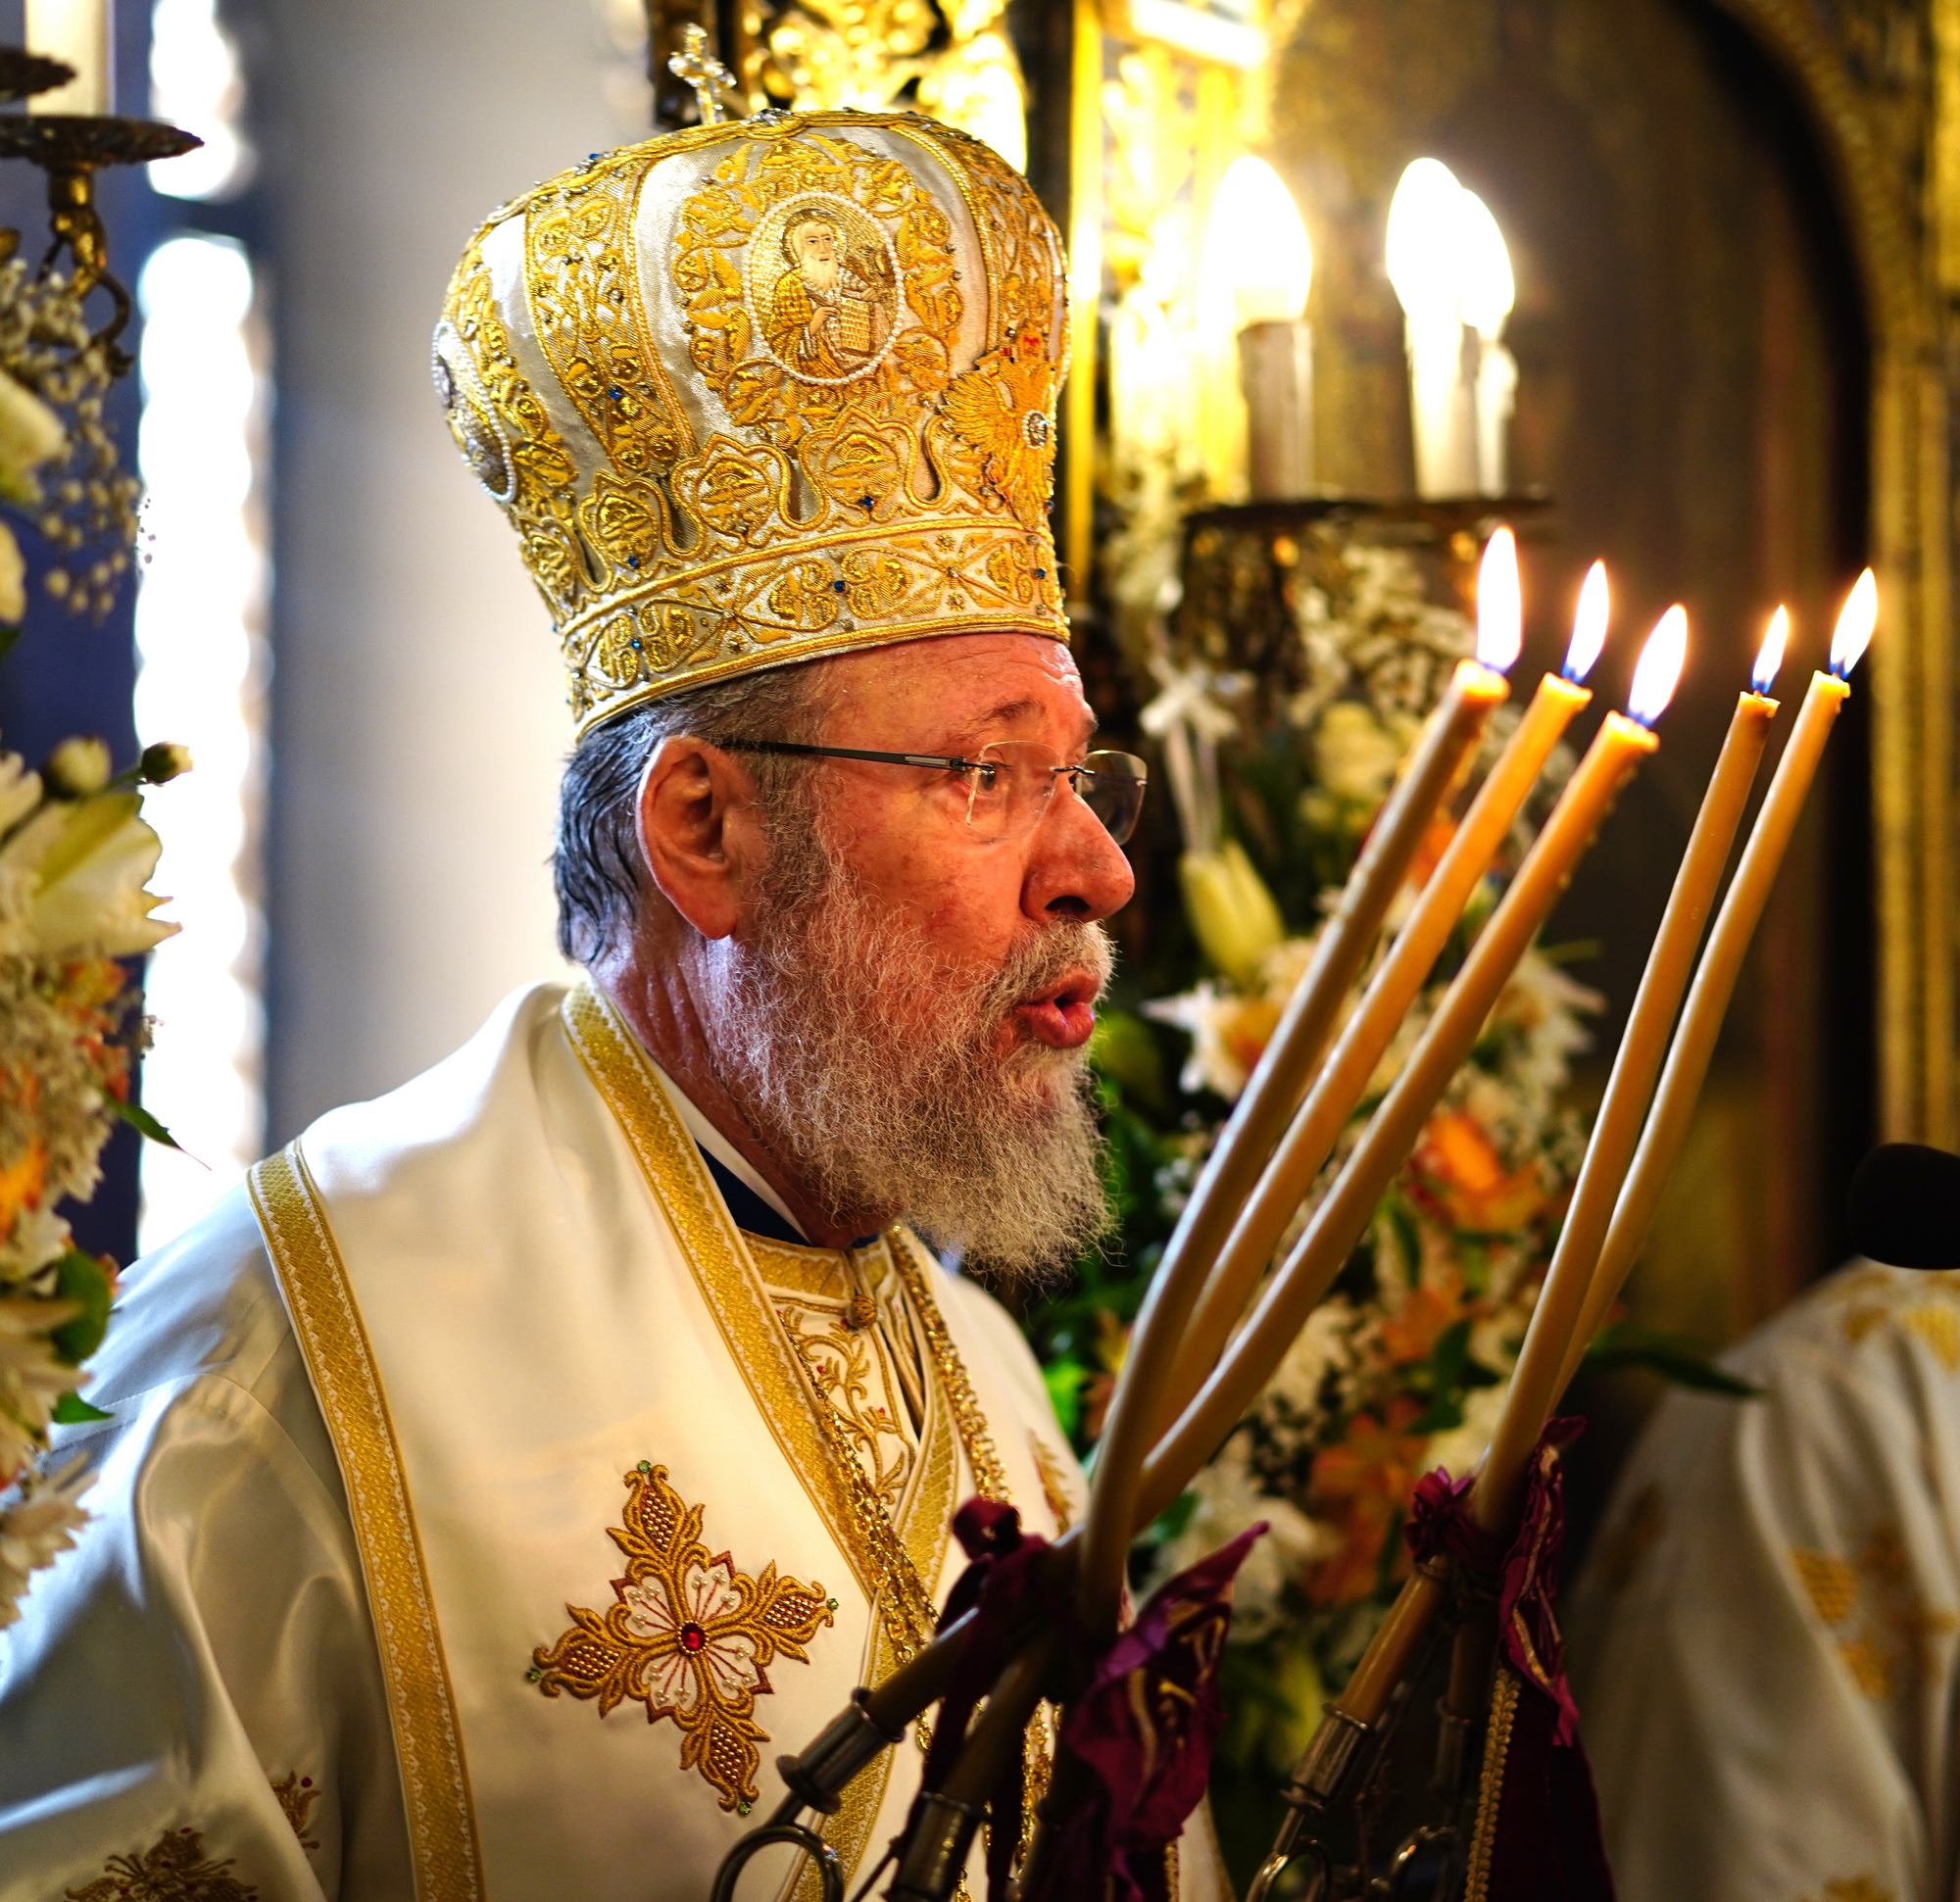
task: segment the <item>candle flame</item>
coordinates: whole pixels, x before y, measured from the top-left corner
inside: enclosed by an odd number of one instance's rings
[[[1564,677],[1575,684],[1583,683],[1603,650],[1610,619],[1610,595],[1604,561],[1595,561],[1586,574],[1579,596],[1572,636],[1563,668]]]
[[[1476,657],[1482,665],[1502,674],[1514,664],[1522,648],[1521,590],[1514,534],[1507,525],[1494,530],[1484,552],[1478,579]]]
[[[1629,697],[1628,710],[1633,718],[1650,728],[1671,701],[1685,661],[1688,633],[1688,619],[1685,608],[1678,604],[1668,610],[1653,629],[1639,660]]]
[[[1751,685],[1756,694],[1766,696],[1772,692],[1786,653],[1790,620],[1787,607],[1780,605],[1771,617],[1752,668]]]
[[[1829,669],[1840,680],[1847,679],[1868,647],[1875,628],[1878,614],[1878,592],[1874,571],[1867,566],[1855,583],[1840,614],[1833,637]]]

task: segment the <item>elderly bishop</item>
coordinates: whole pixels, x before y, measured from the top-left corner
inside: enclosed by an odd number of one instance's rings
[[[469,468],[507,512],[561,641],[580,736],[564,776],[556,866],[563,945],[585,980],[514,995],[456,1055],[388,1097],[326,1115],[179,1242],[131,1271],[90,1398],[113,1418],[81,1433],[98,1468],[91,1527],[28,1597],[0,1683],[0,1899],[705,1900],[723,1854],[783,1792],[773,1762],[920,1647],[959,1562],[948,1519],[967,1495],[1003,1497],[1051,1536],[1081,1509],[1082,1483],[1031,1357],[1004,1310],[920,1240],[1007,1277],[1072,1255],[1103,1221],[1084,1050],[1111,955],[1099,922],[1131,895],[1122,845],[1144,792],[1137,760],[1090,749],[1093,723],[1069,651],[1047,511],[1066,328],[1059,242],[1029,187],[983,145],[915,116],[834,113],[708,125],[597,157],[499,211],[466,248],[434,342],[437,390]],[[825,1828],[848,1873],[868,1874],[918,1789],[922,1752],[909,1737],[857,1781]],[[837,313],[821,350],[784,349],[778,290],[819,228],[880,298]],[[1216,1893],[1216,1852],[1190,1831],[1175,1857],[1183,1895]],[[772,1850],[743,1893],[814,1896],[813,1878]]]

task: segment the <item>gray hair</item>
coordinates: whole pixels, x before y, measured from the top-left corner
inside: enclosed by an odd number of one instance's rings
[[[563,776],[554,860],[559,949],[571,961],[586,965],[618,948],[645,902],[650,883],[638,837],[637,811],[641,778],[659,747],[668,737],[686,733],[715,746],[742,740],[773,739],[808,744],[818,740],[829,702],[820,685],[821,661],[810,661],[778,667],[685,691],[641,705],[592,729],[577,743]],[[765,811],[776,812],[808,783],[808,761],[758,755],[745,756]]]

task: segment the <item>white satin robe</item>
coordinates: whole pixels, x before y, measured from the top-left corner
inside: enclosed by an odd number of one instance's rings
[[[1678,1391],[1665,1400],[1631,1458],[1576,1593],[1570,1625],[1578,1698],[1621,1902],[1952,1902],[1960,1880],[1960,1275],[1919,1274],[1862,1263],[1834,1275],[1723,1358],[1765,1393],[1745,1401]]]
[[[948,1275],[902,1230],[849,1253],[755,1243],[736,1229],[688,1131],[701,1121],[589,990],[517,993],[457,1055],[383,1099],[331,1113],[182,1240],[131,1270],[89,1396],[115,1419],[73,1435],[101,1464],[80,1546],[39,1577],[0,1653],[0,1902],[122,1902],[130,1893],[258,1902],[696,1902],[725,1850],[782,1795],[773,1765],[898,1661],[891,1550],[864,1534],[798,1353],[820,1360],[865,1483],[935,1603],[961,1568],[947,1515],[987,1477],[1044,1536],[1081,1509],[1084,1488],[1028,1349],[1005,1312],[971,1284]],[[920,1753],[909,1739],[859,1780],[829,1830],[848,1868],[868,1871],[916,1790]],[[1180,1847],[1185,1897],[1223,1892],[1204,1825]],[[745,1897],[790,1892],[774,1851],[744,1882]]]

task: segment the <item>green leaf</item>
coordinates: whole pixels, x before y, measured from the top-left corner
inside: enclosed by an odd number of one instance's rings
[[[1672,1383],[1690,1390],[1739,1398],[1762,1397],[1765,1390],[1720,1368],[1690,1339],[1630,1324],[1617,1324],[1602,1330],[1585,1353],[1584,1366],[1602,1372],[1639,1367],[1652,1371]]]
[[[147,1139],[182,1152],[181,1146],[154,1115],[137,1103],[128,1102],[112,1097],[106,1099],[115,1114]]]
[[[1081,1415],[1080,1390],[1085,1372],[1081,1363],[1065,1356],[1043,1368],[1043,1378],[1058,1422],[1072,1442],[1077,1432]]]
[[[49,1338],[63,1363],[77,1367],[98,1349],[107,1330],[114,1290],[109,1269],[98,1258],[72,1248],[54,1263],[57,1295],[60,1299],[81,1303],[82,1312],[50,1333]]]
[[[95,1407],[81,1398],[77,1392],[70,1391],[60,1397],[50,1415],[52,1422],[59,1425],[82,1424],[113,1419],[113,1414]]]
[[[24,628],[20,623],[11,625],[0,625],[0,658],[4,658],[13,648],[21,637]]]

